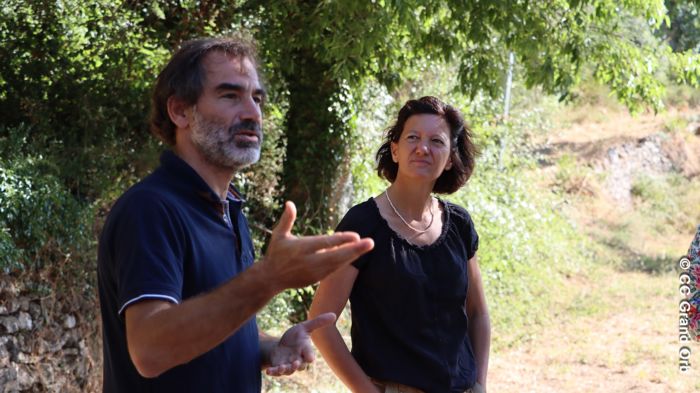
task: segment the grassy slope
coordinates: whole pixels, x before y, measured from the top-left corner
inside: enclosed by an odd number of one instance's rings
[[[640,174],[633,184],[633,207],[627,210],[620,209],[604,194],[594,175],[589,177],[588,185],[581,181],[586,172],[580,170],[583,164],[572,145],[571,155],[575,158],[577,170],[561,176],[561,165],[553,173],[545,174],[543,184],[558,185],[569,190],[568,216],[572,218],[591,241],[595,257],[588,274],[570,276],[559,304],[551,313],[557,317],[536,332],[529,343],[522,343],[515,348],[494,354],[491,383],[491,391],[504,391],[515,385],[538,386],[532,391],[545,392],[584,392],[600,390],[614,392],[687,392],[700,390],[698,366],[685,375],[678,372],[678,282],[677,261],[686,251],[700,218],[700,179],[687,179],[675,174],[656,176]],[[597,144],[603,149],[606,145],[605,139],[627,133],[639,138],[639,132],[678,132],[664,126],[680,115],[673,111],[654,117],[650,115],[632,118],[615,108],[590,106],[562,114],[559,121],[569,127],[560,135],[550,136],[564,140]],[[700,347],[694,343],[691,347],[696,363]],[[608,129],[608,134],[601,134],[599,129]],[[558,152],[561,158],[567,152]],[[608,111],[606,117],[599,114]]]

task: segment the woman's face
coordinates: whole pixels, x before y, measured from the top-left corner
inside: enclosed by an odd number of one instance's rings
[[[404,176],[434,181],[446,170],[451,168],[450,151],[450,133],[449,126],[443,116],[431,114],[419,114],[408,117],[398,141],[391,143],[392,160],[398,164],[397,177]]]

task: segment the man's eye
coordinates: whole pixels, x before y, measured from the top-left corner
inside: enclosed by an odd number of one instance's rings
[[[253,98],[254,102],[258,103],[256,104],[261,104],[263,101],[262,97],[258,96],[254,96]]]
[[[222,96],[223,98],[232,99],[236,99],[238,98],[237,94],[233,93],[229,93],[231,94],[226,94]]]

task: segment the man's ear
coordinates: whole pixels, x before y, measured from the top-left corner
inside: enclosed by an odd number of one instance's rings
[[[167,101],[167,108],[169,116],[172,122],[179,128],[187,128],[190,124],[191,118],[189,110],[191,106],[187,104],[180,99],[174,96],[170,96]]]

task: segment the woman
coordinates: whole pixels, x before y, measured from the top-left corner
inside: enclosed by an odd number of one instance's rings
[[[339,315],[350,298],[352,313],[352,354],[348,349],[335,325],[314,331],[312,339],[334,372],[354,392],[485,392],[490,340],[490,323],[476,256],[478,237],[469,214],[461,207],[433,197],[432,193],[453,193],[466,183],[473,170],[475,150],[470,133],[458,111],[433,96],[406,102],[400,111],[396,123],[388,130],[386,140],[377,153],[378,173],[392,183],[383,193],[352,208],[338,226],[337,231],[351,230],[373,238],[376,247],[347,267],[338,271],[320,283],[310,310],[310,317],[331,311]]]

